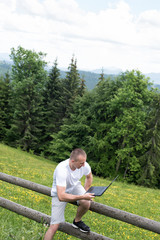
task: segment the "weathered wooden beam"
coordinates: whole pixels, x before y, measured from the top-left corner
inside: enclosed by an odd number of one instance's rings
[[[15,185],[20,186],[24,188],[26,188],[30,190],[35,191],[39,193],[41,193],[45,195],[51,196],[51,188],[40,184],[35,183],[31,181],[26,180],[18,177],[13,176],[0,172],[0,180],[10,183]]]
[[[92,202],[91,205],[90,210],[100,214],[128,223],[141,228],[160,234],[160,222],[159,222],[143,217],[118,209],[95,202]]]
[[[39,223],[45,223],[49,224],[50,223],[50,219],[51,217],[45,214],[27,207],[21,205],[13,202],[4,198],[0,197],[0,206],[4,208],[14,212],[18,214],[33,220]],[[96,233],[95,232],[83,233],[80,230],[73,228],[71,224],[66,222],[62,223],[61,223],[58,230],[60,231],[76,237],[80,239],[89,240],[114,240],[112,239]]]
[[[130,213],[102,204],[95,202],[91,202],[91,205],[90,210],[105,216],[109,217],[128,223],[147,230],[160,234],[160,222],[159,222]],[[38,184],[16,177],[11,176],[4,173],[0,173],[0,180],[2,180],[19,186],[24,187],[37,192],[50,196],[51,194],[51,188]],[[74,204],[76,203],[71,203]]]

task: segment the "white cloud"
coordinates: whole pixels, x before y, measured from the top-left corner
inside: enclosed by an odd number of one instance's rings
[[[33,15],[39,15],[43,16],[44,15],[44,11],[43,6],[38,0],[26,1],[28,0],[16,0],[16,12],[20,14],[20,15],[24,14]]]
[[[128,4],[124,1],[119,1],[115,6],[111,5],[107,8],[97,13],[89,12],[85,12],[80,8],[75,0],[34,0],[30,1],[26,0],[8,0],[4,1],[0,0],[0,34],[1,39],[0,52],[8,51],[12,47],[16,47],[21,44],[24,47],[34,49],[38,51],[42,50],[48,53],[48,57],[52,62],[57,56],[60,64],[67,67],[74,52],[78,60],[78,66],[81,68],[89,68],[89,69],[115,66],[124,70],[134,68],[138,68],[142,71],[159,71],[158,63],[160,60],[160,12],[156,10],[152,10],[143,12],[138,16],[134,16]]]
[[[86,31],[88,34],[94,38],[97,37],[104,39],[109,39],[113,41],[113,42],[130,43],[134,30],[134,25],[132,21],[132,17],[130,13],[129,12],[129,8],[127,4],[123,2],[120,2],[117,6],[116,8],[111,9],[107,9],[97,14],[88,13],[87,20],[88,23]],[[129,30],[130,34],[127,34]],[[90,29],[89,33],[88,29]]]
[[[151,11],[146,11],[141,13],[139,17],[139,23],[143,24],[141,25],[147,28],[148,27],[160,27],[160,11],[154,10],[149,10]]]

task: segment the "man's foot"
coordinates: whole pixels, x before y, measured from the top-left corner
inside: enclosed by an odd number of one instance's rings
[[[85,232],[89,232],[90,230],[89,226],[86,225],[83,221],[75,222],[75,218],[72,225],[74,228],[78,228],[81,230],[79,231]]]

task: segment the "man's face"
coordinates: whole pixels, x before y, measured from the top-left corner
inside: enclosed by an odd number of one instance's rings
[[[73,164],[75,168],[79,169],[83,166],[84,166],[86,161],[86,157],[82,155],[79,155],[76,160],[77,161],[73,160],[74,161]]]

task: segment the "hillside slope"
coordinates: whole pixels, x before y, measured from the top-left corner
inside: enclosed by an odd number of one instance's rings
[[[126,211],[134,213],[141,216],[160,221],[160,214],[159,216],[160,208],[159,203],[160,195],[160,191],[136,186],[123,183],[115,182],[102,197],[96,198],[95,201]],[[51,187],[52,185],[52,179],[54,170],[57,164],[41,157],[38,157],[22,151],[0,144],[0,171],[8,174],[29,180]],[[105,217],[89,211],[84,218],[85,222],[90,226],[92,230],[116,240],[124,240],[126,239],[139,240],[143,239],[148,240],[153,239],[158,240],[159,238],[158,234],[153,233],[110,218]],[[0,208],[1,221],[0,228],[0,240],[9,240],[13,239],[20,240],[38,240],[43,239],[44,234],[47,229],[46,227],[33,221],[2,208]],[[51,209],[51,198],[11,184],[0,181],[0,190],[1,196],[15,202],[50,215]],[[66,213],[66,221],[72,222],[76,211],[76,207],[69,204],[67,204]],[[109,184],[110,180],[94,177],[93,185],[104,185]],[[77,239],[60,232],[58,232],[55,238],[56,240]]]

